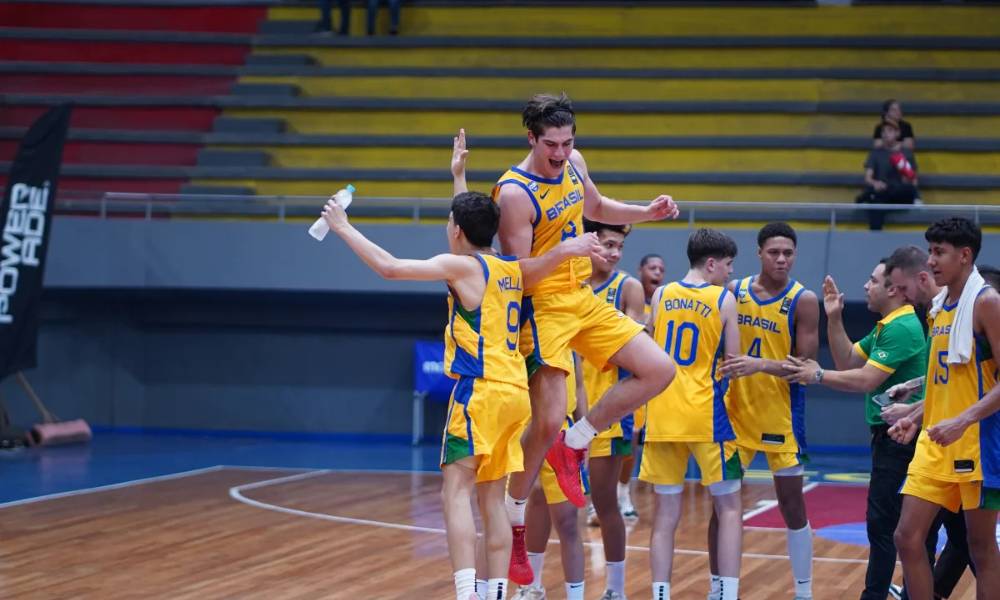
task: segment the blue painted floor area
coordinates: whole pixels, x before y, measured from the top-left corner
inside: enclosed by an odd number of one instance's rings
[[[352,440],[295,440],[258,437],[229,437],[197,435],[100,432],[95,434],[91,444],[0,452],[0,475],[4,484],[0,490],[0,503],[172,474],[219,465],[308,469],[353,469],[438,471],[439,446],[432,444],[414,448],[407,444],[398,442]],[[866,483],[870,457],[862,455],[814,454],[807,468],[811,480],[832,481],[847,478],[859,483]],[[754,471],[767,469],[763,456],[758,456],[751,467]]]

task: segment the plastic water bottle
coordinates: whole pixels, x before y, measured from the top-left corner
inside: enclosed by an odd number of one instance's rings
[[[324,218],[320,217],[309,229],[309,234],[317,240],[322,241],[330,230]],[[347,187],[338,191],[335,197],[338,203],[345,211],[351,203],[353,198],[353,193],[356,189],[351,185],[347,185]]]

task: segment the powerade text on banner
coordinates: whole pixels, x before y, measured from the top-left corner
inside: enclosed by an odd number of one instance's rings
[[[33,368],[36,364],[37,337],[40,297],[59,172],[72,111],[71,105],[61,105],[51,109],[34,122],[23,138],[14,161],[11,165],[0,211],[0,219],[3,229],[0,251],[0,381],[11,373]]]

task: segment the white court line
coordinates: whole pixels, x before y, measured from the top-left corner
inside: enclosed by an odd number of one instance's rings
[[[137,479],[119,483],[90,488],[86,488],[28,498],[4,503],[0,503],[0,509],[29,504],[60,498],[77,496],[104,491],[126,488],[144,484],[182,478],[222,470],[222,466],[215,466],[148,478]]]
[[[331,473],[342,472],[337,470],[319,470],[232,487],[229,492],[230,497],[239,502],[262,509],[285,514],[348,524],[364,525],[406,531],[442,534],[446,533],[445,529],[423,527],[344,517],[334,515],[298,510],[253,500],[242,495],[243,490],[256,489]],[[859,559],[814,557],[813,562],[847,563],[852,564],[868,564],[868,559]],[[744,553],[742,557],[767,559],[788,560],[788,555],[777,555]],[[674,553],[681,554],[703,556],[708,555],[707,551],[675,549]],[[628,545],[625,550],[648,552],[648,547]],[[603,543],[583,542],[584,547],[602,547]],[[549,539],[550,542],[559,543],[558,539]]]
[[[758,507],[747,512],[743,515],[743,521],[746,521],[752,518],[770,510],[778,506],[777,500],[764,500],[758,502]],[[813,482],[803,486],[803,494],[804,494],[819,486],[819,482]],[[772,529],[770,528],[754,528],[757,529]]]

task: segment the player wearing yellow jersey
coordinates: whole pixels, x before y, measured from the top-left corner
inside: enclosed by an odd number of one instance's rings
[[[766,225],[759,231],[758,241],[761,270],[758,275],[731,282],[728,288],[737,295],[742,355],[727,359],[723,365],[723,374],[734,377],[727,406],[740,447],[740,457],[746,469],[757,451],[764,452],[772,474],[779,508],[787,526],[786,539],[795,584],[795,599],[811,599],[813,538],[807,517],[803,491],[804,467],[806,456],[804,386],[787,382],[780,378],[788,373],[782,367],[788,355],[816,359],[819,341],[819,304],[817,296],[789,277],[796,255],[797,235],[789,225],[780,222]],[[715,526],[714,514],[710,527],[710,560],[715,575],[715,542],[711,534]]]
[[[543,464],[538,479],[532,489],[525,513],[527,551],[534,578],[531,585],[519,588],[511,600],[546,600],[546,590],[542,584],[542,574],[546,550],[553,524],[558,538],[567,600],[584,600],[585,584],[585,558],[582,538],[579,530],[578,509],[568,500],[559,487],[554,470],[547,464]],[[583,378],[582,359],[577,355],[574,359],[574,374],[566,377],[568,406],[565,428],[586,415],[587,399]],[[587,479],[584,475],[582,484],[586,485]]]
[[[675,533],[682,514],[682,494],[689,456],[693,454],[702,472],[702,484],[709,487],[719,519],[718,533],[719,541],[718,570],[721,599],[736,600],[742,553],[742,507],[740,491],[741,469],[735,435],[724,403],[729,380],[719,371],[726,354],[737,354],[740,346],[736,298],[724,287],[732,271],[732,262],[738,251],[735,242],[721,231],[701,228],[690,236],[687,247],[690,269],[682,280],[659,288],[652,299],[649,331],[654,339],[677,364],[677,375],[671,387],[649,401],[646,440],[639,478],[654,485],[656,499],[650,543],[653,596],[656,600],[669,600]]]
[[[633,414],[628,414],[605,430],[600,432],[590,445],[589,469],[593,517],[592,524],[599,524],[601,528],[607,575],[606,590],[602,600],[624,599],[626,538],[626,532],[617,492],[623,457],[630,456],[635,435]],[[626,237],[631,229],[629,225],[610,225],[584,219],[584,231],[597,234],[602,247],[601,257],[604,261],[593,261],[590,285],[597,297],[638,323],[642,323],[644,302],[641,285],[638,280],[614,269],[620,261]],[[614,383],[629,376],[628,372],[616,366],[603,371],[588,361],[583,362],[583,374],[589,406],[593,406]]]
[[[952,217],[935,222],[924,234],[930,248],[928,263],[936,285],[947,289],[936,297],[930,312],[933,317],[923,411],[923,430],[919,434],[916,452],[901,492],[905,497],[895,536],[910,599],[929,600],[933,595],[933,577],[922,543],[941,506],[954,513],[963,507],[968,528],[968,545],[977,576],[977,600],[993,598],[1000,587],[1000,555],[994,534],[1000,502],[1000,415],[1000,387],[996,386],[996,357],[1000,351],[1000,294],[984,283],[974,264],[981,247],[982,231],[967,219]],[[899,441],[912,439],[918,426],[908,419],[900,419],[889,432]]]
[[[643,333],[643,327],[598,299],[586,284],[591,274],[590,260],[570,259],[540,284],[526,288],[522,348],[528,365],[533,417],[523,441],[525,471],[512,477],[506,502],[513,526],[523,525],[524,504],[543,461],[547,459],[556,472],[562,490],[575,505],[583,507],[585,500],[580,491],[580,467],[587,447],[597,435],[667,387],[674,376],[674,363]],[[502,210],[499,239],[503,252],[521,257],[537,256],[561,241],[582,234],[582,217],[605,223],[619,224],[675,218],[679,211],[670,196],[660,196],[647,206],[634,206],[603,197],[591,179],[587,165],[581,154],[574,149],[575,115],[569,98],[538,95],[528,102],[521,114],[531,151],[523,162],[507,171],[494,188],[494,198]],[[588,415],[563,434],[560,430],[566,411],[565,376],[572,368],[565,356],[568,347],[602,370],[612,365],[627,369],[632,376],[613,385]],[[511,572],[530,571],[524,547],[515,540]]]
[[[454,571],[457,600],[477,599],[475,559],[476,529],[470,500],[475,487],[485,528],[490,599],[505,598],[512,539],[504,504],[506,476],[523,468],[520,438],[530,413],[527,377],[523,359],[518,349],[519,319],[523,287],[535,285],[569,257],[587,257],[601,248],[593,234],[565,241],[540,257],[520,260],[498,255],[490,248],[500,220],[500,209],[489,197],[473,191],[455,196],[446,231],[450,252],[425,260],[399,260],[354,229],[336,199],[329,200],[322,214],[329,227],[368,265],[384,278],[429,281],[446,280],[449,292],[449,322],[445,332],[447,374],[458,379],[451,398],[442,447],[443,490],[442,499],[450,554]],[[461,155],[456,143],[456,160]]]
[[[628,518],[638,518],[638,513],[631,499],[631,482],[643,441],[644,429],[646,417],[646,406],[642,406],[634,412],[634,432],[632,440],[632,453],[623,458],[618,487],[618,502],[622,516]],[[648,254],[641,259],[637,275],[642,286],[645,298],[645,302],[642,321],[644,325],[648,325],[651,296],[663,282],[665,271],[665,264],[663,258],[656,254]]]

